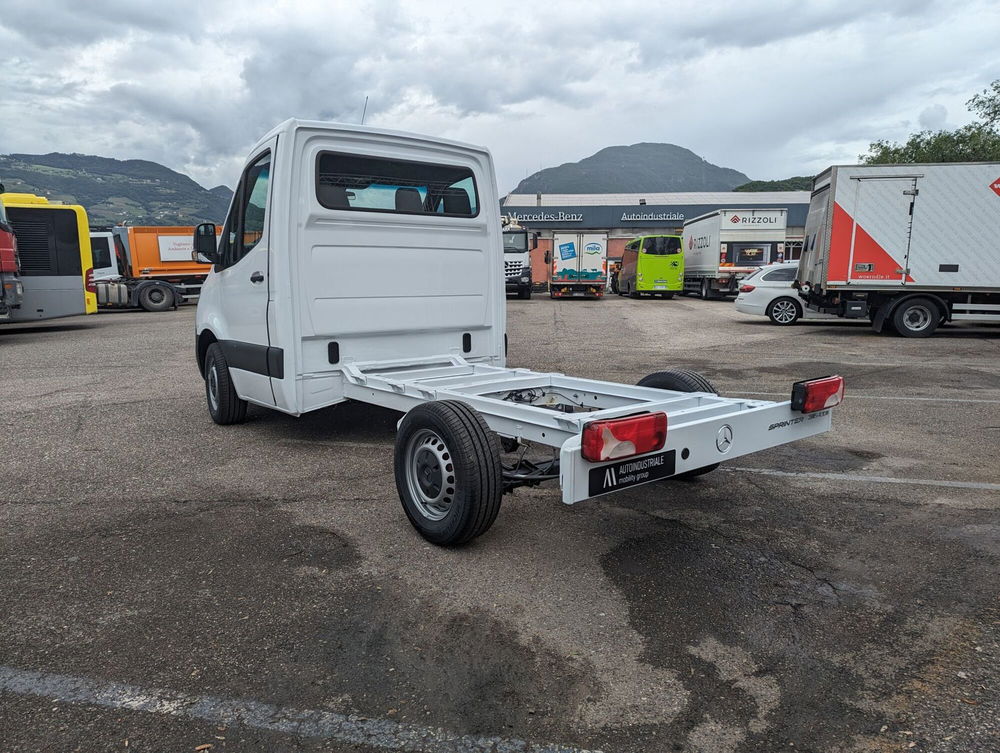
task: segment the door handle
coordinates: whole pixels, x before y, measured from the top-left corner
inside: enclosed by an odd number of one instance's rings
[[[251,283],[257,284],[264,281],[264,275],[259,271],[255,271],[250,277]]]

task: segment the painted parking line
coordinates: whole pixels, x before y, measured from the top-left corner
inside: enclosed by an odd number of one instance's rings
[[[303,710],[281,707],[246,699],[231,699],[94,680],[82,677],[41,672],[0,665],[0,690],[20,695],[37,696],[61,702],[90,704],[120,710],[143,712],[197,720],[220,726],[240,726],[301,737],[333,740],[387,750],[398,750],[425,753],[589,753],[583,749],[568,745],[531,743],[519,739],[462,735],[442,729],[403,723],[387,719],[372,719],[320,710]]]
[[[745,467],[728,467],[724,466],[720,469],[731,472],[749,473],[781,477],[795,477],[826,480],[836,480],[853,482],[932,486],[937,487],[968,489],[988,491],[1000,491],[1000,484],[995,483],[909,478],[903,478],[827,472],[797,472]]]
[[[845,400],[865,399],[872,400],[905,401],[939,402],[952,403],[973,403],[1000,404],[1000,399],[943,398],[935,397],[900,396],[861,395],[846,393]],[[724,393],[732,395],[781,396],[789,400],[790,392],[754,392],[744,391],[722,390]]]

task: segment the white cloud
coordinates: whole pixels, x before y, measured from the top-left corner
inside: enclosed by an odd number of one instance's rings
[[[954,3],[930,0],[774,2],[583,3],[559,0],[540,6],[530,3],[281,2],[250,0],[237,6],[214,1],[173,3],[110,0],[80,3],[67,0],[14,5],[0,16],[0,46],[7,55],[0,120],[0,152],[74,151],[162,162],[210,186],[233,181],[245,153],[261,133],[288,116],[357,121],[368,95],[368,123],[441,135],[486,144],[494,151],[502,191],[541,168],[582,158],[608,145],[663,140],[690,148],[708,160],[764,179],[814,172],[831,163],[851,162],[875,138],[901,139],[915,129],[969,121],[963,102],[1000,75],[999,6],[989,0]]]

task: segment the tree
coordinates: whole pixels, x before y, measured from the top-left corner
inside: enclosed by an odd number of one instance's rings
[[[883,139],[871,143],[867,153],[858,156],[863,164],[986,161],[1000,161],[1000,80],[992,83],[989,88],[971,98],[966,105],[982,120],[954,130],[922,131],[913,134],[903,143],[895,143]]]
[[[732,191],[741,192],[797,191],[811,190],[813,183],[813,177],[809,176],[797,176],[781,180],[755,180],[736,187]]]
[[[982,120],[984,125],[995,130],[1000,129],[1000,80],[996,80],[981,93],[972,97],[967,103],[969,110],[978,114]]]

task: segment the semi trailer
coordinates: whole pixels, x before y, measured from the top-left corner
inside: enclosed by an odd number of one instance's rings
[[[1000,162],[979,163],[921,164],[830,167],[815,178],[806,224],[804,248],[799,263],[796,287],[809,308],[847,318],[869,318],[875,332],[890,330],[908,337],[928,337],[942,324],[955,321],[1000,322]]]
[[[563,502],[570,503],[660,480],[693,477],[712,471],[720,462],[827,431],[844,389],[842,377],[830,376],[796,382],[784,402],[720,396],[705,376],[682,369],[660,371],[630,385],[508,367],[505,361],[506,317],[503,266],[504,245],[493,162],[487,149],[431,137],[354,125],[288,120],[265,135],[249,153],[218,245],[213,223],[196,227],[193,251],[213,261],[198,304],[193,345],[211,419],[222,426],[242,422],[250,403],[296,416],[350,400],[401,411],[393,460],[396,487],[405,515],[420,534],[435,544],[459,544],[482,534],[494,523],[505,491],[550,481],[561,485]],[[392,275],[372,275],[372,268],[394,270]]]
[[[686,221],[683,228],[684,262],[684,292],[697,294],[704,299],[736,295],[742,279],[761,266],[783,260],[787,218],[787,209],[722,209]]]

